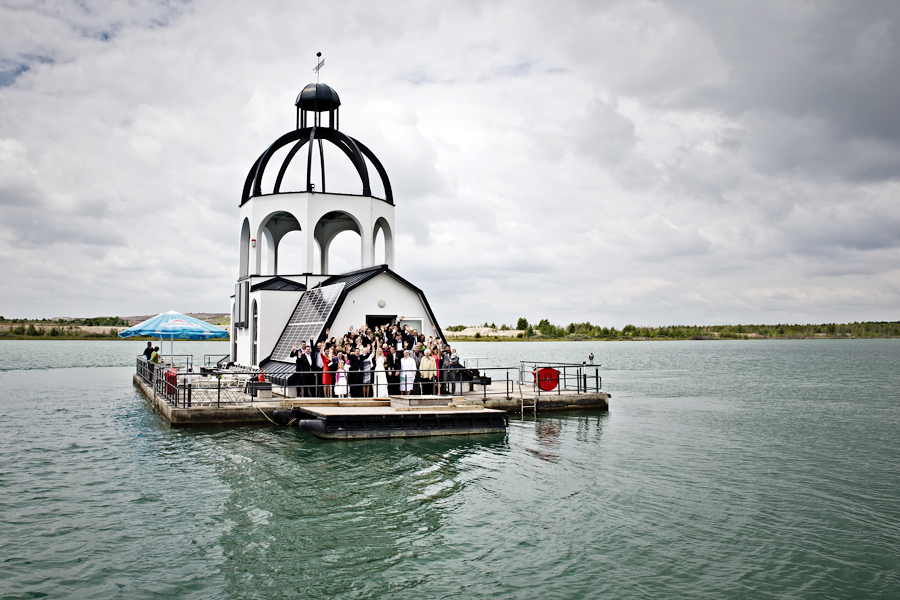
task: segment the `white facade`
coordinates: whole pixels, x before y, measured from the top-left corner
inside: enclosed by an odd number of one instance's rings
[[[357,328],[361,325],[369,323],[369,316],[378,316],[398,318],[402,316],[408,321],[421,321],[420,333],[432,336],[432,327],[436,327],[422,297],[417,293],[387,273],[381,273],[348,293],[334,321],[331,331],[336,335],[341,335],[348,330],[350,326]],[[384,301],[384,307],[379,306],[380,301]]]

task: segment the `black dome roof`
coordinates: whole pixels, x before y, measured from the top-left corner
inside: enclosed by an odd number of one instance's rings
[[[323,83],[310,83],[304,87],[298,96],[294,105],[305,111],[323,112],[333,110],[340,106],[341,102],[337,93],[329,86]]]

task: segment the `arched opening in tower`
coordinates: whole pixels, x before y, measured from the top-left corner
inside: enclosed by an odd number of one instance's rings
[[[301,274],[305,272],[305,266],[303,258],[304,238],[303,232],[299,230],[294,230],[284,234],[278,245],[278,266],[277,273],[281,275],[288,275]]]
[[[376,220],[374,227],[374,248],[372,260],[374,264],[386,264],[393,269],[393,233],[390,226],[385,218],[381,217]]]
[[[361,237],[357,232],[350,230],[345,230],[335,235],[332,239],[328,249],[328,273],[335,274],[361,269],[361,253],[360,249],[361,241]]]

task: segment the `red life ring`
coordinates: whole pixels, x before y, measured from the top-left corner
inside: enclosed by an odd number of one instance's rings
[[[557,387],[559,380],[559,371],[553,368],[548,367],[544,367],[533,372],[534,376],[539,388],[543,391],[552,391]]]

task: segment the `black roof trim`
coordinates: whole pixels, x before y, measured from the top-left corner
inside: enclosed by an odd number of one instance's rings
[[[347,286],[346,291],[353,289],[376,275],[389,270],[387,265],[378,265],[373,267],[369,267],[345,273],[338,275],[334,275],[314,286],[314,288],[320,287],[324,287],[344,282]]]
[[[264,152],[256,159],[245,180],[240,205],[241,207],[253,197],[262,196],[262,178],[270,160],[277,151],[290,143],[295,143],[282,163],[273,190],[273,194],[281,193],[281,183],[288,166],[298,151],[306,144],[310,144],[306,168],[306,190],[296,190],[313,193],[312,184],[312,156],[314,140],[329,141],[344,153],[354,166],[360,178],[362,189],[361,196],[372,197],[369,175],[365,160],[366,158],[371,162],[381,179],[384,189],[385,197],[383,201],[393,205],[392,188],[386,171],[376,156],[365,145],[335,129],[324,127],[305,127],[287,133],[279,138]]]
[[[269,291],[306,291],[307,285],[293,281],[280,276],[276,276],[271,279],[254,285],[250,289],[250,291],[264,290]]]

